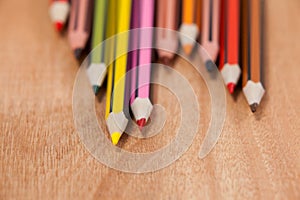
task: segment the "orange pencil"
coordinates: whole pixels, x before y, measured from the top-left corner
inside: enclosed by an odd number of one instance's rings
[[[176,52],[178,47],[178,43],[175,41],[178,41],[177,35],[175,32],[171,32],[177,30],[178,22],[178,0],[161,0],[156,2],[159,4],[157,5],[158,9],[157,16],[157,27],[167,29],[166,31],[159,29],[156,36],[157,50],[159,58],[164,64],[169,64],[172,60],[174,57],[174,53],[171,52]],[[170,51],[167,51],[162,49],[166,49]],[[172,30],[173,31],[168,31],[168,30]]]
[[[80,56],[82,51],[85,47],[91,31],[92,18],[93,10],[93,1],[91,0],[72,0],[71,7],[70,19],[69,24],[68,37],[70,45],[77,59]]]
[[[243,0],[242,3],[242,54],[243,78],[243,91],[252,112],[255,112],[265,92],[265,90],[261,82],[261,67],[262,62],[261,51],[261,29],[262,11],[260,3],[260,0]]]
[[[61,31],[62,30],[64,25],[66,22],[69,12],[70,8],[69,1],[67,0],[50,0],[50,6],[49,11],[50,17],[55,26],[55,27],[57,31]]]
[[[221,0],[221,10],[220,43],[220,68],[224,81],[227,86],[230,93],[233,93],[236,85],[240,77],[241,71],[239,64],[239,8],[240,0]]]
[[[201,1],[197,0],[183,0],[182,13],[182,23],[179,30],[182,35],[180,37],[180,41],[182,46],[185,53],[189,55],[191,54],[194,46],[194,42],[197,38],[200,30],[200,20],[198,19],[201,14]]]

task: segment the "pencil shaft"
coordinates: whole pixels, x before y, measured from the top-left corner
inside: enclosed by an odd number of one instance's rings
[[[129,51],[130,61],[131,61],[129,66],[128,67],[129,70],[131,70],[130,91],[130,95],[129,93],[130,98],[130,102],[133,102],[135,97],[135,91],[138,77],[137,76],[137,72],[136,68],[138,64],[138,57],[139,49],[138,51],[139,35],[139,31],[135,30],[133,30],[132,33],[130,40],[131,49],[134,51],[130,52]],[[140,0],[132,0],[132,10],[131,27],[132,29],[136,29],[139,27],[140,11]]]
[[[70,44],[72,49],[83,49],[85,46],[89,36],[91,30],[92,14],[92,1],[90,0],[73,0],[71,6],[71,11],[69,25],[68,36]]]
[[[156,31],[156,44],[158,55],[161,60],[167,64],[172,60],[174,56],[174,52],[176,52],[178,47],[178,36],[176,32],[179,21],[178,10],[179,6],[178,4],[178,0],[167,0],[163,1],[157,1],[158,3],[157,8],[158,6],[157,17],[157,27],[161,28],[165,28]],[[163,51],[167,49],[169,51]],[[173,31],[175,32],[171,31],[170,30],[175,30]],[[163,30],[165,29],[169,29],[167,30]]]
[[[260,10],[261,12],[260,5],[260,0],[251,0],[250,11],[251,9],[250,23],[251,29],[250,27],[250,32],[251,40],[250,38],[251,44],[251,80],[255,82],[259,82],[260,80],[260,73],[261,57],[260,59],[261,53],[261,45],[260,31],[261,33],[260,26],[260,17],[261,15]]]
[[[221,3],[221,12],[220,35],[220,68],[222,69],[226,63],[231,65],[236,64],[238,64],[239,60],[239,0],[222,0]]]
[[[194,4],[195,9],[194,7],[195,13],[195,19],[194,19],[199,29],[199,33],[201,31],[202,21],[202,13],[203,9],[202,8],[203,4],[203,0],[197,0],[194,2],[195,6]]]
[[[201,36],[201,43],[209,55],[205,56],[210,56],[213,61],[215,61],[216,60],[219,49],[219,41],[220,11],[220,0],[203,0],[203,18]]]
[[[106,43],[105,48],[105,62],[109,65],[107,69],[107,82],[106,109],[106,119],[111,111],[112,113],[112,105],[113,101],[112,97],[113,85],[114,69],[113,71],[114,64],[112,61],[114,60],[115,44],[115,38],[111,38],[116,32],[116,26],[117,20],[116,16],[117,10],[116,11],[117,5],[117,0],[109,0],[108,5],[108,17],[106,33],[106,37],[109,38]]]
[[[212,26],[211,24],[212,31],[211,35],[212,41],[217,42],[215,43],[219,43],[219,31],[220,15],[220,0],[211,0],[212,3],[213,1],[212,10],[213,14],[212,15]]]
[[[201,10],[201,1],[193,0],[183,0],[182,13],[182,22],[180,26],[179,31],[181,33],[179,36],[180,42],[184,51],[187,55],[190,55],[193,51],[195,43],[199,34],[200,28],[201,30],[200,24],[201,24],[200,20]]]
[[[141,30],[140,42],[143,46],[150,47],[148,48],[144,48],[139,50],[139,64],[138,73],[138,97],[143,98],[149,98],[150,82],[151,71],[151,67],[152,49],[151,50],[153,39],[153,34],[151,29],[149,28],[153,27],[154,7],[154,0],[140,0],[141,2],[141,18],[140,27],[142,28],[146,28],[145,30]]]
[[[105,0],[95,0],[94,13],[93,31],[92,38],[92,51],[94,48],[94,52],[92,54],[92,62],[97,63],[103,62],[103,49],[98,47],[99,48],[96,48],[105,38],[106,13],[107,1]]]
[[[129,40],[128,32],[124,33],[126,31],[128,31],[130,27],[131,0],[118,0],[118,12],[117,29],[117,33],[118,35],[116,39],[116,53],[117,57],[115,63],[114,85],[113,100],[113,105],[112,112],[116,113],[124,111],[123,110],[124,106],[125,84],[125,79],[127,59],[128,40]],[[120,33],[124,32],[123,33],[121,36]],[[123,52],[127,52],[124,55]]]
[[[242,44],[241,42],[242,52],[242,69],[243,67],[242,73],[242,77],[243,85],[244,87],[247,83],[248,79],[248,70],[250,67],[250,62],[249,58],[250,52],[250,41],[249,24],[250,26],[249,19],[249,0],[243,0],[241,3],[242,14],[241,18],[242,22],[241,24],[242,24],[241,30],[242,30],[241,34]]]
[[[243,22],[242,29],[243,33],[242,38],[242,43],[243,47],[242,51],[243,67],[243,92],[251,109],[252,112],[255,112],[263,97],[265,92],[265,90],[261,82],[261,76],[260,72],[261,68],[261,28],[262,12],[260,3],[262,2],[260,0],[246,0],[242,2],[243,15],[242,18]]]
[[[228,89],[231,94],[233,93],[240,77],[241,71],[239,64],[239,31],[240,33],[239,26],[239,17],[240,11],[239,4],[239,0],[222,0],[221,5],[221,23],[220,29],[221,27],[220,34],[220,69],[225,83]]]
[[[226,21],[227,31],[226,43],[228,55],[227,59],[227,63],[232,64],[237,64],[239,61],[239,12],[239,0],[227,0],[228,4],[227,5],[227,11],[226,13],[227,17]]]
[[[195,23],[195,14],[196,16],[195,9],[195,5],[196,1],[194,0],[183,0],[183,9],[182,13],[183,15],[182,19],[183,23],[185,23],[190,24]]]
[[[177,14],[178,6],[178,1],[176,0],[166,0],[162,1],[158,1],[158,6],[157,4],[158,9],[157,14],[157,27],[169,29],[174,30],[176,30],[178,25],[178,18]],[[163,35],[163,37],[168,37],[165,35]]]
[[[178,29],[177,28],[178,21],[177,23],[178,17],[176,16],[177,12],[178,4],[177,0],[168,0],[164,1],[166,2],[165,6],[168,7],[165,9],[166,13],[165,26],[161,26],[168,29],[174,30]],[[159,21],[163,21],[165,20],[161,20]]]
[[[246,81],[251,80],[254,82],[260,82],[261,76],[260,72],[261,64],[261,33],[260,26],[261,15],[260,0],[245,0],[242,4],[242,14],[243,12],[242,19],[243,20],[242,27],[242,53],[243,75],[243,87],[248,82]]]
[[[225,31],[225,6],[226,8],[225,0],[219,0],[221,1],[220,5],[220,30],[219,41],[220,45],[219,60],[219,68],[222,69],[225,63]]]

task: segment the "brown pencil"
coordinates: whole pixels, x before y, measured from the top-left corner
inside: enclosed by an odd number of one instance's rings
[[[265,92],[265,90],[261,82],[261,67],[262,62],[261,51],[262,47],[261,28],[262,13],[261,4],[261,0],[243,0],[242,3],[242,21],[243,19],[242,28],[242,54],[243,76],[243,91],[252,112],[255,112]]]
[[[158,3],[157,8],[158,6],[157,19],[157,27],[167,29],[169,30],[157,29],[156,34],[157,51],[159,58],[164,64],[169,64],[172,60],[174,58],[174,54],[177,50],[178,46],[178,36],[175,31],[177,30],[178,22],[179,19],[178,14],[178,8],[179,8],[177,0],[160,0],[162,1],[157,1]]]

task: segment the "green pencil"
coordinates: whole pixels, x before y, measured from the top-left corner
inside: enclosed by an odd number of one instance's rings
[[[107,4],[107,0],[95,0],[94,15],[93,29],[92,36],[91,45],[92,51],[90,55],[90,64],[87,70],[87,73],[94,92],[96,94],[98,93],[99,89],[102,84],[106,74],[106,65],[104,61],[103,45],[101,45],[102,49],[98,45],[102,43],[106,38],[105,39],[106,16],[107,12],[106,10]]]

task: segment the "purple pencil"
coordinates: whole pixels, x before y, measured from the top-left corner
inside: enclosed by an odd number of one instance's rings
[[[126,86],[125,101],[125,105],[129,105],[129,103],[133,102],[135,98],[135,93],[137,78],[136,68],[138,61],[138,49],[139,35],[137,30],[134,30],[138,28],[139,28],[139,24],[140,0],[132,0],[131,24],[130,27],[131,31],[130,32],[130,48],[128,49],[133,50],[128,53],[127,71],[128,73],[126,76]],[[126,112],[128,119],[129,117],[129,110],[127,106],[124,108],[126,109],[125,114]]]
[[[134,56],[137,56],[139,66],[136,69],[136,82],[132,83],[133,84],[137,83],[138,88],[134,95],[131,99],[131,109],[138,125],[142,128],[146,123],[151,113],[153,107],[149,97],[150,93],[150,87],[151,67],[152,49],[150,48],[137,50],[138,54],[134,54]],[[139,4],[136,8],[139,15],[137,18],[140,19],[139,26],[141,28],[146,28],[140,31],[139,40],[139,44],[144,44],[141,46],[152,47],[153,38],[153,34],[150,28],[154,27],[153,26],[154,10],[154,0],[138,0]]]

